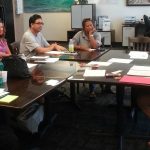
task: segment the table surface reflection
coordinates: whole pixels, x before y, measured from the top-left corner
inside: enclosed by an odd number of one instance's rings
[[[35,101],[39,99],[47,93],[52,90],[56,88],[65,82],[67,78],[76,72],[76,64],[75,62],[63,61],[59,61],[55,63],[42,64],[38,64],[33,70],[32,73],[32,77],[23,79],[14,78],[12,79],[8,79],[7,83],[0,86],[2,87],[9,91],[11,95],[16,95],[20,97],[18,98],[12,102],[7,104],[8,103],[0,103],[0,106],[12,108],[16,108],[21,109]],[[57,80],[58,84],[54,85],[47,85],[45,82],[49,80]]]

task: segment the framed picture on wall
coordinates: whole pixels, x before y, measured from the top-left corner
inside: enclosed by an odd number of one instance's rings
[[[74,0],[23,0],[24,2],[24,12],[27,13],[42,12],[67,12],[71,11],[71,7],[74,2]]]
[[[150,0],[127,0],[127,6],[150,6]]]

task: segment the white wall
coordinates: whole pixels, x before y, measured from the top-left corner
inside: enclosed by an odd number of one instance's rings
[[[42,31],[47,40],[52,41],[67,41],[67,30],[70,30],[71,24],[70,26],[71,14],[69,13],[37,13],[41,15],[44,23],[43,29]],[[29,14],[24,14],[24,23],[25,27],[24,30],[26,30],[27,29],[29,25],[28,23],[29,17],[33,14],[27,13]]]
[[[146,15],[150,16],[150,6],[126,6],[126,0],[88,0],[89,3],[94,3],[96,4],[97,12],[97,16],[104,15],[108,15],[112,22],[112,29],[116,30],[115,31],[115,41],[118,42],[122,42],[122,28],[123,18],[126,16],[135,16],[138,18],[136,19],[141,19],[144,14],[148,14]],[[45,24],[43,27],[43,33],[47,40],[56,41],[66,41],[67,39],[67,30],[70,30],[71,28],[71,14],[69,13],[39,13],[42,17]],[[23,20],[23,30],[24,32],[28,27],[28,21],[29,17],[33,14],[28,13],[24,13],[23,15],[23,19],[22,18],[22,14],[20,17],[21,20]],[[22,36],[22,31],[20,28],[21,32],[17,33],[17,38]],[[17,26],[16,29],[18,28]]]
[[[125,16],[136,16],[136,18],[140,20],[143,16],[144,14],[148,14],[146,15],[150,16],[150,6],[126,6],[126,0],[88,0],[89,3],[96,3],[97,12],[96,10],[96,12],[97,16],[104,15],[108,15],[112,22],[111,25],[113,30],[114,28],[115,32],[115,41],[118,42],[122,42],[122,26],[123,20]]]

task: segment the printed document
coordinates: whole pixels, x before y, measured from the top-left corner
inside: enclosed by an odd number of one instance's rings
[[[130,51],[129,56],[131,57],[129,58],[136,59],[148,59],[148,52],[140,51]]]
[[[135,66],[131,67],[127,74],[128,75],[141,76],[150,76],[150,66],[141,66],[133,65]]]

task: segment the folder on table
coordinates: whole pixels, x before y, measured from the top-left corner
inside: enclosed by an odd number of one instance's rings
[[[122,77],[119,81],[119,82],[128,83],[142,84],[150,84],[150,77],[146,77],[136,76],[128,76],[126,75]]]

